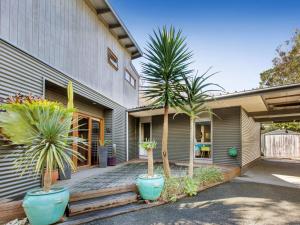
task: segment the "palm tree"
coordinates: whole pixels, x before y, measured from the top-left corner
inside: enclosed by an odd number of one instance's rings
[[[209,93],[213,91],[220,91],[218,90],[212,90],[206,89],[210,86],[216,86],[222,89],[219,85],[212,83],[207,83],[206,80],[216,73],[211,75],[207,76],[206,75],[209,70],[200,76],[189,77],[185,79],[185,83],[184,90],[182,94],[182,100],[180,105],[178,106],[176,114],[181,113],[185,114],[190,117],[190,143],[189,160],[189,164],[188,175],[193,178],[193,169],[194,153],[195,123],[195,119],[198,118],[201,114],[205,113],[212,114],[211,110],[208,108],[206,103],[208,99],[211,99],[211,95]]]
[[[151,105],[154,107],[163,107],[164,109],[163,136],[162,134],[162,154],[164,173],[166,177],[170,177],[170,170],[168,156],[168,115],[170,107],[175,107],[179,104],[180,98],[181,83],[184,82],[184,77],[191,73],[191,70],[188,68],[191,61],[192,54],[187,47],[187,45],[181,31],[176,32],[175,27],[170,27],[170,29],[163,27],[162,29],[158,29],[158,31],[154,31],[154,35],[150,36],[150,40],[147,44],[145,55],[146,62],[142,63],[143,73],[142,77],[145,84],[142,88],[142,92],[144,95],[145,99],[151,101]]]

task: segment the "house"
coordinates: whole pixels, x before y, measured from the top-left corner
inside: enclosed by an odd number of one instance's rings
[[[135,159],[143,159],[147,156],[139,143],[146,139],[155,139],[158,145],[153,158],[161,160],[161,146],[163,109],[146,106],[139,106],[139,75],[132,64],[132,60],[142,55],[141,50],[124,24],[106,0],[55,0],[23,1],[1,0],[0,9],[0,99],[18,93],[26,94],[30,93],[67,104],[67,83],[72,80],[74,88],[74,104],[78,111],[75,115],[83,129],[73,134],[87,139],[89,144],[87,152],[75,147],[86,157],[85,161],[73,160],[78,169],[94,167],[98,164],[96,151],[99,141],[110,140],[117,146],[117,161],[122,162]],[[204,115],[194,123],[196,128],[194,162],[226,165],[239,167],[243,170],[260,158],[260,123],[267,121],[289,121],[300,120],[300,84],[290,85],[253,90],[217,96],[206,104],[214,111],[214,116]],[[40,180],[30,173],[26,173],[21,178],[13,165],[15,157],[7,153],[6,147],[0,145],[0,198],[12,198],[40,185]],[[171,108],[169,118],[169,160],[174,161],[187,161],[189,153],[189,118],[183,115],[174,116],[175,111]],[[237,150],[237,156],[229,156],[228,151],[231,147]],[[19,154],[22,150],[17,147],[8,151]]]
[[[110,140],[117,146],[117,159],[119,163],[128,160],[126,137],[126,109],[138,106],[139,76],[131,61],[141,56],[141,50],[124,24],[106,0],[63,0],[16,1],[4,0],[0,5],[0,99],[17,93],[38,95],[54,101],[67,102],[67,93],[66,88],[69,80],[73,81],[74,91],[74,104],[78,111],[75,116],[80,118],[79,123],[85,129],[73,134],[87,139],[89,146],[88,151],[77,149],[88,159],[84,161],[73,160],[79,169],[92,167],[98,164],[96,151],[99,141]],[[10,156],[4,151],[0,151],[0,198],[10,198],[25,192],[29,189],[40,185],[40,180],[28,173],[20,177],[13,166],[14,157]],[[17,152],[21,150],[15,149],[9,152]]]
[[[290,85],[266,88],[260,88],[247,91],[218,95],[208,101],[207,106],[211,108],[213,115],[202,115],[195,123],[195,130],[194,162],[198,163],[213,164],[219,164],[240,167],[243,172],[260,158],[261,154],[261,123],[268,122],[275,122],[300,121],[300,104],[299,100],[300,94],[300,84],[292,84]],[[155,160],[161,159],[161,148],[163,117],[163,109],[149,106],[142,106],[128,110],[129,120],[128,129],[129,159],[142,158],[146,157],[145,151],[140,147],[138,143],[146,139],[151,139],[156,140],[158,144],[157,149],[154,153]],[[170,161],[189,161],[189,134],[190,130],[189,119],[186,115],[181,114],[175,116],[175,110],[171,108],[169,118],[169,130],[168,149]],[[235,157],[229,155],[228,151],[232,148],[236,149],[237,153]]]

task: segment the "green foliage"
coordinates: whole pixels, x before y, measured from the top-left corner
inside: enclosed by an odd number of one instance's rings
[[[206,105],[207,100],[211,98],[211,92],[216,91],[221,91],[219,90],[223,88],[216,84],[207,82],[208,79],[216,73],[206,76],[209,70],[200,76],[188,77],[185,78],[185,84],[183,87],[183,91],[181,94],[182,97],[180,103],[177,108],[177,113],[183,113],[190,117],[194,119],[204,113],[208,113],[211,114],[210,110]],[[217,87],[217,90],[209,88],[213,86]]]
[[[198,189],[199,185],[196,180],[197,179],[192,178],[188,176],[184,178],[184,194],[186,194],[188,196],[193,196],[197,194]]]
[[[223,175],[221,171],[217,168],[213,167],[204,167],[202,168],[196,168],[194,172],[194,178],[199,185],[205,185],[216,182],[221,182],[223,179]]]
[[[290,40],[285,42],[285,45],[279,46],[276,50],[277,56],[273,60],[273,67],[261,73],[260,76],[261,80],[260,85],[262,87],[274,86],[295,83],[300,83],[300,33],[298,29]]]
[[[295,121],[296,122],[289,122],[275,123],[269,124],[264,126],[265,129],[264,129],[262,133],[265,133],[273,131],[278,129],[289,130],[297,132],[300,132],[300,123]]]
[[[110,140],[105,140],[102,144],[100,141],[100,146],[108,146],[113,142]]]
[[[189,177],[190,176],[180,177],[175,177],[165,178],[165,183],[163,191],[161,195],[162,200],[167,201],[177,201],[178,198],[184,194],[188,196],[193,196],[197,194],[198,189],[202,186],[203,186],[214,183],[223,181],[223,175],[221,171],[217,168],[213,167],[202,167],[204,168],[199,168],[195,169],[194,176],[193,178]]]
[[[141,90],[146,100],[151,100],[153,106],[177,106],[178,102],[180,99],[180,93],[182,90],[182,84],[184,80],[184,77],[188,76],[192,71],[188,68],[191,62],[192,54],[189,50],[181,31],[176,31],[174,27],[170,27],[169,31],[166,27],[154,31],[154,35],[149,37],[151,41],[147,43],[147,47],[144,54],[146,62],[142,63],[143,75],[142,77],[145,83]]]
[[[154,150],[156,148],[157,144],[157,143],[158,142],[154,141],[147,140],[143,142],[140,144],[141,147],[148,151],[149,150]]]
[[[13,144],[22,145],[25,149],[21,156],[16,158],[15,166],[23,173],[33,167],[36,174],[41,174],[45,169],[50,172],[59,167],[63,172],[64,170],[65,163],[69,164],[75,171],[75,167],[70,157],[73,156],[83,159],[81,155],[71,149],[71,145],[75,141],[78,143],[84,143],[84,140],[70,136],[72,121],[72,109],[66,109],[62,104],[45,100],[39,99],[38,100],[28,101],[24,101],[21,103],[12,102],[1,105],[1,109],[6,111],[0,113],[0,125],[2,132]]]
[[[183,178],[173,177],[168,177],[170,178],[165,178],[165,182],[163,192],[162,190],[161,198],[165,201],[169,201],[173,202],[177,201],[178,197],[183,194],[184,190],[184,187],[182,181]]]

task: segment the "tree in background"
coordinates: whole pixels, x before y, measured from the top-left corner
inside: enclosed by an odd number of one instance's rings
[[[276,50],[277,56],[273,60],[273,67],[265,71],[260,74],[261,81],[260,82],[260,86],[263,87],[275,86],[296,83],[300,83],[300,32],[298,29],[290,40],[286,41],[284,45],[280,45]]]
[[[286,41],[284,45],[280,45],[276,50],[277,56],[273,60],[273,68],[267,70],[261,73],[260,76],[261,79],[260,84],[261,87],[266,87],[282,85],[297,83],[300,83],[300,32],[298,29],[290,40]],[[295,131],[300,133],[300,123],[296,122],[289,122],[285,123],[274,123],[268,126],[266,132],[278,129],[283,129]]]
[[[180,93],[182,90],[182,83],[184,83],[184,78],[192,72],[189,68],[191,62],[192,54],[187,45],[181,31],[176,32],[174,27],[170,27],[170,30],[165,27],[154,32],[153,36],[151,36],[144,54],[145,56],[146,62],[142,63],[143,74],[142,78],[144,82],[141,91],[146,100],[150,102],[153,107],[164,107],[164,116],[162,140],[162,154],[164,173],[166,177],[170,177],[170,169],[168,157],[168,116],[170,107],[175,107],[179,104],[180,98]]]

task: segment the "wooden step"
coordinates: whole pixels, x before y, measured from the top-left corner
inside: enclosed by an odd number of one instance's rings
[[[129,204],[137,201],[137,194],[134,192],[128,192],[124,193],[120,193],[112,195],[86,199],[70,203],[69,210],[69,216],[72,216],[88,212],[97,210],[101,210],[118,206]]]
[[[97,220],[99,220],[118,215],[136,211],[149,208],[160,205],[165,204],[164,202],[154,202],[149,204],[139,203],[135,202],[137,203],[133,203],[126,205],[116,207],[103,210],[99,210],[86,213],[67,218],[64,222],[58,224],[61,225],[75,225],[84,224]]]
[[[130,184],[128,185],[124,185],[116,187],[107,188],[99,189],[100,190],[84,191],[82,192],[72,193],[70,197],[70,202],[73,202],[86,199],[90,199],[98,197],[107,196],[121,193],[130,192],[137,192],[137,188],[135,184]]]

